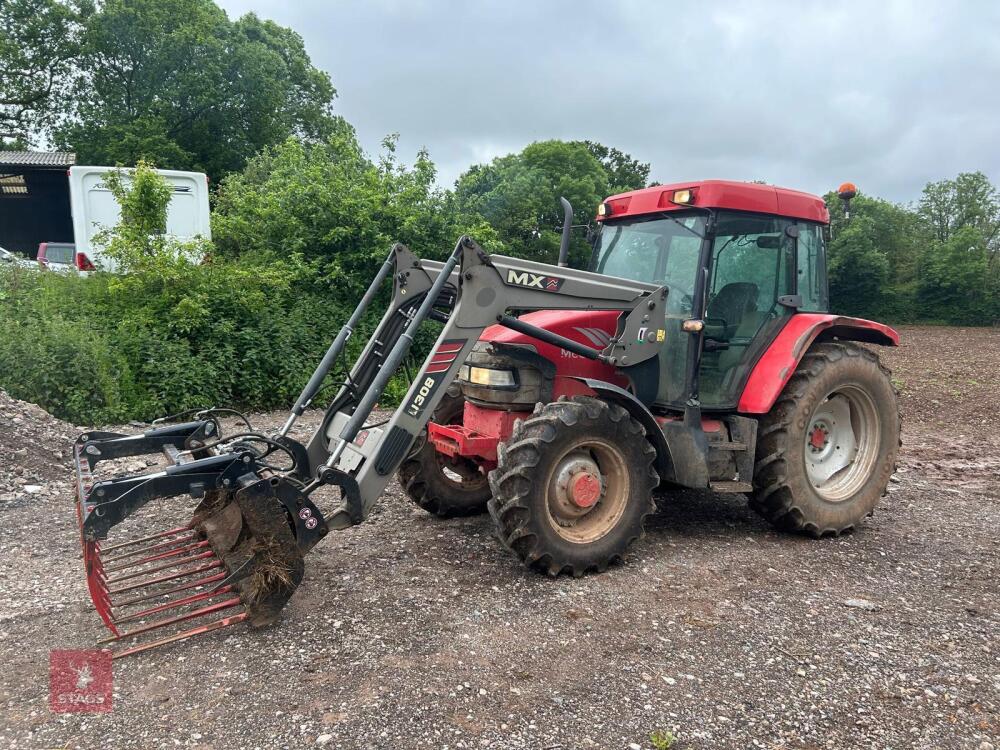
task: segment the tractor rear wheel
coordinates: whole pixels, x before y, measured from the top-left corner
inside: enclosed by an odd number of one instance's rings
[[[589,571],[603,571],[613,562],[621,559],[630,545],[643,534],[644,520],[655,508],[651,493],[659,481],[653,466],[656,452],[646,439],[644,427],[619,406],[586,396],[537,406],[531,417],[517,423],[509,440],[498,449],[498,467],[489,475],[493,496],[488,505],[503,543],[529,566],[555,576],[565,571],[577,577]]]
[[[431,513],[443,518],[467,516],[484,512],[491,493],[486,472],[475,462],[461,457],[452,458],[437,451],[432,443],[425,437],[419,447],[403,463],[398,471],[398,481],[407,494],[418,506]],[[439,424],[461,424],[465,403],[459,387],[454,383],[448,390],[434,413],[433,421]]]
[[[808,351],[769,414],[759,424],[752,508],[779,528],[807,533],[813,536],[838,535],[857,526],[873,509],[885,491],[896,463],[900,441],[900,424],[896,393],[888,371],[873,352],[851,342],[832,342],[816,345]]]

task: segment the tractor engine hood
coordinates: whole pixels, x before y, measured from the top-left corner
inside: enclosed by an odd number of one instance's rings
[[[503,356],[505,347],[529,347],[553,367],[552,375],[555,379],[570,378],[593,378],[624,386],[628,382],[614,367],[570,352],[525,334],[514,331],[499,325],[494,325],[484,330],[476,346],[476,350],[491,349],[495,355]],[[605,348],[616,331],[620,314],[618,311],[573,311],[543,310],[524,314],[519,318],[523,321],[573,340],[589,347],[600,350]]]

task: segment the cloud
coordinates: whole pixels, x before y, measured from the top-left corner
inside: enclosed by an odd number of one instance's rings
[[[363,3],[322,0],[221,0],[232,16],[251,10],[295,29],[304,37],[314,63],[330,72],[340,96],[335,108],[355,125],[365,147],[374,151],[385,134],[398,131],[404,156],[426,145],[439,169],[441,183],[450,184],[468,165],[546,138],[591,138],[618,147],[651,164],[658,181],[707,177],[758,179],[819,193],[849,178],[867,192],[902,201],[915,199],[926,182],[979,168],[1000,182],[1000,96],[1000,45],[996,44],[1000,4],[985,2],[920,3],[839,1],[835,4],[764,1],[687,4],[631,1],[484,2],[377,0]]]

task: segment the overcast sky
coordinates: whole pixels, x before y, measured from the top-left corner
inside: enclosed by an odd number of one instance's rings
[[[299,31],[315,64],[329,72],[339,94],[334,108],[355,126],[364,147],[374,153],[385,134],[399,132],[401,155],[408,160],[424,145],[439,168],[439,182],[449,186],[466,167],[542,139],[591,139],[620,148],[652,164],[652,178],[662,182],[702,178],[759,179],[820,194],[849,179],[865,191],[901,202],[916,199],[925,183],[979,168],[1000,184],[1000,2],[841,0],[782,2],[630,2],[550,1],[462,2],[419,0],[220,0],[232,17],[250,10]]]

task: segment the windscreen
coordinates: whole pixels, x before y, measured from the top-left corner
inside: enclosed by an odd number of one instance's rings
[[[669,286],[667,312],[683,315],[690,314],[697,269],[699,250],[705,226],[704,214],[689,215],[643,217],[604,224],[595,247],[593,270],[599,273]]]
[[[620,277],[665,285],[668,291],[666,302],[663,345],[659,354],[659,384],[656,401],[667,404],[683,401],[686,395],[684,391],[688,336],[681,327],[684,320],[692,317],[694,289],[698,274],[700,250],[705,229],[705,214],[700,212],[663,215],[605,222],[595,246],[593,271]]]

